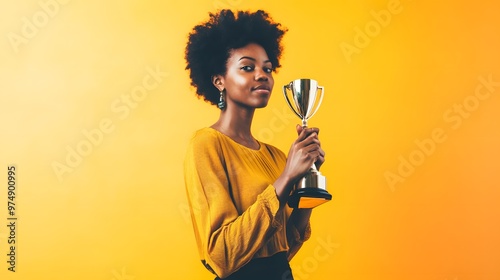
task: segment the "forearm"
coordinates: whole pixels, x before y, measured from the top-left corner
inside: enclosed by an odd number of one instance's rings
[[[300,238],[304,240],[304,234],[309,224],[310,218],[312,213],[312,209],[298,209],[298,208],[293,210],[289,220],[295,227],[300,234]]]
[[[282,174],[274,183],[273,185],[275,189],[276,193],[277,196],[280,203],[280,207],[279,208],[280,210],[284,208],[286,204],[290,194],[290,191],[293,186],[293,181],[286,174]]]
[[[289,247],[288,255],[288,259],[291,260],[301,247],[304,242],[309,238],[311,233],[310,228],[309,221],[312,211],[311,209],[294,209],[290,215],[287,225],[287,236]]]

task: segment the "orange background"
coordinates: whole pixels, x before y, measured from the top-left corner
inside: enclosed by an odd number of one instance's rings
[[[31,1],[4,2],[0,11],[0,122],[2,133],[0,148],[0,270],[0,279],[213,279],[199,261],[188,212],[182,173],[182,163],[188,139],[196,129],[210,125],[218,118],[218,109],[196,99],[185,69],[183,54],[188,32],[217,8],[264,9],[288,29],[281,69],[275,76],[275,86],[269,107],[258,111],[253,125],[254,136],[287,151],[295,136],[294,125],[300,121],[286,107],[280,86],[299,77],[315,78],[326,89],[324,102],[309,124],[321,128],[320,137],[328,159],[322,168],[334,200],[313,210],[313,235],[291,263],[297,279],[390,279],[487,280],[500,279],[500,211],[499,207],[500,107],[500,5],[495,1],[297,1],[227,0],[205,1]],[[7,165],[17,166],[17,273],[7,272]]]

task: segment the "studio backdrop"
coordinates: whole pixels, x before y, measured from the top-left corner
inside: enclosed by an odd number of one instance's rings
[[[296,279],[364,279],[500,280],[500,207],[500,124],[500,4],[496,1],[357,0],[353,1],[258,1],[241,0],[151,1],[1,0],[0,19],[0,279],[105,280],[214,279],[199,261],[184,185],[183,162],[188,141],[196,130],[215,123],[220,110],[196,98],[185,67],[184,52],[189,32],[196,25],[208,19],[208,14],[223,8],[253,11],[263,9],[290,31],[284,37],[284,52],[269,105],[256,111],[252,133],[258,140],[274,145],[286,153],[296,136],[295,125],[301,122],[286,105],[281,86],[297,78],[312,78],[325,88],[323,103],[308,125],[318,127],[327,159],[321,170],[333,199],[313,210],[311,237],[290,263]]]

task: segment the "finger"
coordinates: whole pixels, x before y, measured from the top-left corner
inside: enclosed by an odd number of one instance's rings
[[[318,157],[316,161],[317,162],[322,163],[325,161],[325,157],[323,154],[322,156],[320,152],[318,156]]]
[[[311,127],[308,129],[310,129],[315,132],[319,135],[319,133],[320,129],[316,127]]]
[[[304,139],[304,142],[311,143],[315,143],[320,144],[320,142],[318,136],[316,132],[312,132],[312,133],[308,135],[306,139]]]
[[[325,157],[326,153],[325,152],[321,147],[321,145],[319,151],[320,151],[320,155],[323,157]]]
[[[309,154],[310,158],[312,159],[311,163],[313,163],[317,162],[320,157],[319,151],[317,150],[313,150],[315,151],[311,151]]]
[[[319,132],[319,128],[313,127],[309,127],[311,128],[306,128],[306,129],[308,133],[309,134],[314,133],[318,134]]]
[[[298,135],[300,135],[300,133],[305,129],[303,127],[298,124],[297,123],[296,128]]]
[[[320,156],[320,158],[319,156],[317,161],[320,165],[321,164],[325,162],[325,158]]]
[[[318,143],[321,147],[321,141],[320,143],[318,132],[315,131],[308,136],[309,137],[311,137],[315,139],[314,143]]]
[[[317,169],[319,170],[321,166],[322,166],[325,161],[325,159],[321,157],[319,157],[314,163]]]
[[[311,134],[304,139],[300,140],[301,137],[300,136],[298,140],[297,138],[297,144],[296,142],[297,148],[298,149],[300,149],[308,146],[313,144],[320,145],[320,142],[315,133]]]
[[[313,133],[317,133],[316,134],[320,131],[319,130],[318,128],[302,128],[301,126],[301,134],[302,132],[304,133],[308,136]]]
[[[316,154],[320,155],[320,149],[322,149],[318,146],[320,145],[314,144],[312,144],[305,146],[303,149],[304,152],[309,153],[318,153]]]
[[[301,130],[298,137],[296,141],[299,142],[300,142],[307,138],[308,134],[309,136],[308,129],[303,129],[301,126]]]

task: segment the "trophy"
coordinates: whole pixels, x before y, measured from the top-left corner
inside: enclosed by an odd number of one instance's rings
[[[292,81],[288,84],[283,86],[284,95],[288,105],[292,110],[302,121],[302,127],[306,129],[308,119],[314,115],[318,109],[322,101],[324,92],[324,87],[318,85],[317,81],[312,79],[297,79]],[[288,200],[288,205],[293,208],[313,208],[330,200],[332,196],[326,189],[326,179],[317,169],[314,162],[310,169],[303,178],[301,178],[295,186]]]

